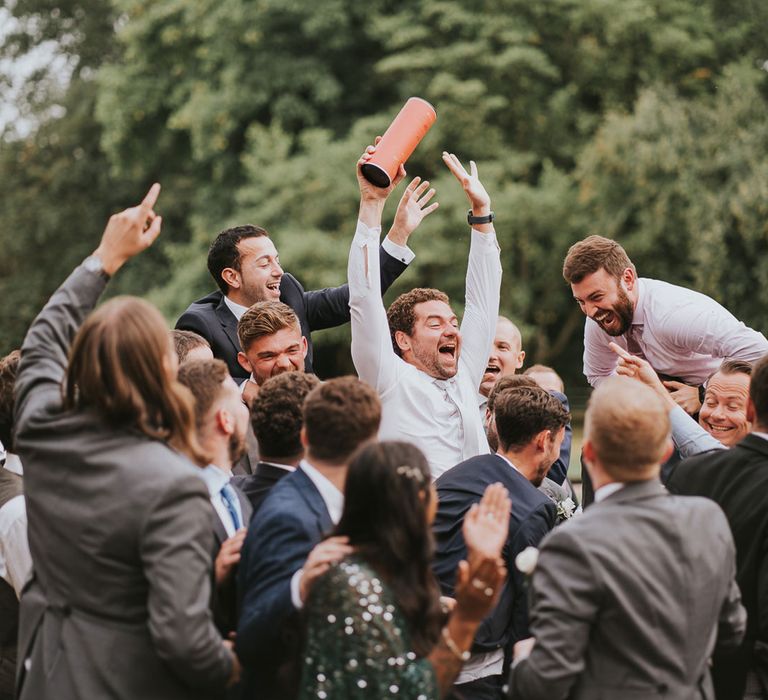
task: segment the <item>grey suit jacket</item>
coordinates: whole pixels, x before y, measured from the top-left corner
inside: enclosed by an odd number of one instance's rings
[[[539,561],[533,576],[533,602],[530,629],[537,642],[529,657],[513,667],[510,679],[510,697],[523,699],[642,700],[663,697],[685,700],[714,697],[707,662],[716,644],[736,646],[745,632],[746,615],[735,580],[735,549],[728,525],[720,508],[707,499],[670,496],[657,480],[629,484],[580,515],[557,527],[542,543]]]
[[[16,447],[24,464],[30,547],[36,575],[22,596],[19,640],[20,700],[88,700],[97,698],[163,700],[215,697],[225,686],[233,663],[215,628],[209,607],[212,540],[210,496],[194,465],[165,444],[128,429],[112,429],[94,413],[63,411],[61,393],[67,351],[77,330],[96,303],[105,285],[104,278],[79,266],[53,296],[27,333],[16,386]]]

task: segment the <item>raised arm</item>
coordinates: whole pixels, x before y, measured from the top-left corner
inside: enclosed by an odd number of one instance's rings
[[[352,358],[359,376],[382,395],[396,383],[403,362],[394,352],[388,323],[381,296],[380,278],[374,272],[379,269],[379,240],[383,207],[389,194],[406,175],[403,167],[389,188],[376,188],[364,178],[360,168],[376,150],[370,145],[357,164],[357,176],[361,194],[360,208],[356,232],[350,250],[348,270],[352,332]],[[402,232],[407,231],[406,238],[426,216],[437,208],[437,203],[427,205],[435,191],[425,192],[429,182],[421,183],[419,178],[415,178],[406,190],[400,202],[396,216],[397,228],[393,228],[388,237],[393,244],[401,245],[403,241]]]
[[[92,257],[97,259],[90,265],[78,267],[57,290],[32,324],[22,346],[22,355],[16,383],[16,433],[21,434],[30,427],[30,421],[41,412],[57,409],[61,402],[61,386],[65,375],[69,348],[80,326],[96,304],[104,289],[109,278],[128,260],[151,245],[160,233],[162,219],[154,213],[153,208],[160,191],[160,184],[154,184],[140,205],[125,210],[111,217],[103,233],[101,242]]]
[[[461,362],[467,369],[475,387],[479,387],[488,359],[494,336],[498,316],[502,270],[500,260],[499,248],[493,223],[473,224],[466,282],[465,311],[461,326],[462,338]],[[477,167],[474,161],[470,161],[470,170],[468,174],[455,154],[443,153],[443,161],[462,186],[469,200],[473,217],[488,217],[491,213],[491,199],[479,179]]]

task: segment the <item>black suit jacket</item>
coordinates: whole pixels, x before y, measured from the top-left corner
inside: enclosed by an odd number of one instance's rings
[[[745,638],[737,653],[716,653],[714,658],[713,677],[717,697],[721,699],[743,697],[746,672],[754,663],[768,672],[768,440],[754,435],[749,435],[731,449],[713,451],[684,460],[674,468],[666,483],[668,490],[676,494],[705,496],[717,502],[724,511],[730,525],[737,551],[737,581],[748,616]]]
[[[255,515],[274,486],[284,477],[289,475],[290,471],[264,462],[259,462],[252,474],[233,477],[232,483],[237,486],[249,501]]]
[[[244,698],[258,698],[262,700],[282,700],[295,696],[301,672],[299,661],[301,626],[299,615],[292,603],[290,585],[293,576],[303,565],[309,553],[334,526],[321,495],[309,477],[300,468],[286,476],[272,489],[251,522],[242,552],[238,575],[241,610],[236,641],[236,652],[243,666]]]
[[[453,597],[456,571],[459,563],[467,554],[462,532],[464,516],[473,504],[479,502],[487,486],[500,481],[507,489],[513,503],[508,536],[502,552],[509,573],[496,608],[478,629],[472,651],[478,653],[503,648],[508,658],[513,642],[528,636],[527,598],[524,578],[514,565],[515,556],[528,546],[538,547],[541,540],[556,524],[556,508],[552,501],[535,487],[520,473],[499,456],[487,454],[472,458],[446,471],[436,482],[439,497],[437,515],[433,526],[436,542],[436,554],[434,569],[444,595]]]
[[[233,571],[229,578],[220,586],[215,583],[215,565],[213,572],[211,607],[215,623],[225,640],[237,627],[237,566]],[[228,537],[227,532],[216,510],[212,508],[212,520],[214,536],[213,561],[215,561],[223,543]],[[244,494],[233,484],[239,500],[244,525],[248,525],[252,516],[252,509],[250,503]]]
[[[311,373],[313,354],[311,332],[341,325],[350,321],[348,285],[311,291],[305,291],[297,279],[286,272],[281,278],[280,289],[280,300],[292,308],[298,316],[303,336],[307,338],[308,350],[305,362],[305,370]],[[226,362],[233,377],[237,379],[247,379],[250,374],[236,361],[240,347],[237,331],[237,320],[227,306],[221,291],[215,291],[191,304],[176,322],[176,329],[196,332],[210,342],[214,356]],[[381,288],[383,294],[407,267],[405,263],[392,257],[382,247],[380,255]]]

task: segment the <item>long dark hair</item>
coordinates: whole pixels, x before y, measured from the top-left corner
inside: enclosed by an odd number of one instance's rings
[[[346,481],[344,511],[334,534],[347,536],[359,555],[377,571],[390,587],[407,624],[414,652],[425,657],[439,639],[442,617],[439,600],[439,589],[431,569],[434,545],[430,526],[426,519],[431,497],[431,476],[427,461],[421,451],[413,445],[402,442],[372,443],[359,451],[350,462]]]

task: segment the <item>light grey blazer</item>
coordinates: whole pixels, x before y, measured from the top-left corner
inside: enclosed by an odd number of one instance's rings
[[[746,615],[735,578],[735,549],[727,520],[719,507],[710,499],[670,496],[657,480],[630,484],[555,529],[543,540],[538,564],[533,576],[533,600],[530,629],[537,642],[528,658],[518,663],[510,673],[510,697],[517,699],[641,700],[664,698],[679,700],[709,699],[714,697],[707,662],[716,644],[736,647],[745,632]]]
[[[231,673],[232,660],[215,628],[209,608],[212,540],[210,498],[192,463],[165,445],[134,431],[109,428],[96,413],[63,411],[61,388],[69,346],[79,326],[98,301],[106,279],[79,266],[53,296],[29,330],[22,348],[22,359],[16,385],[16,447],[24,464],[30,547],[36,576],[22,596],[19,641],[20,700],[168,700],[216,697]]]

